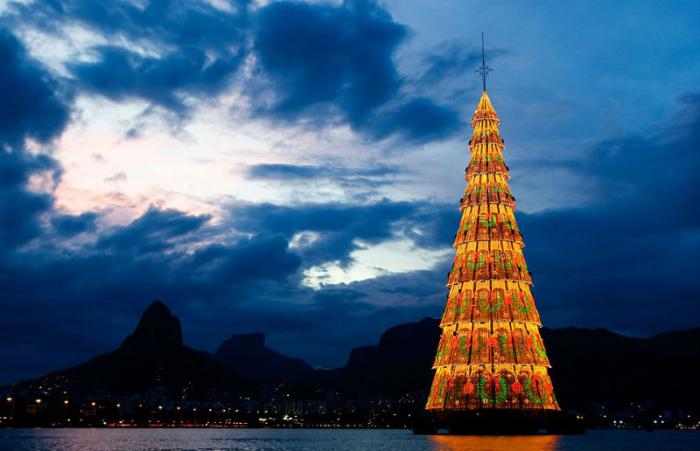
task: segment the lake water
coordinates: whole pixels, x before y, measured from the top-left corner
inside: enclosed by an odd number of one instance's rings
[[[671,431],[646,432],[642,431],[589,431],[586,435],[576,436],[483,437],[465,436],[414,436],[410,431],[394,430],[326,430],[236,429],[0,429],[0,450],[25,451],[78,451],[157,450],[180,451],[190,450],[283,451],[503,451],[655,451],[659,450],[680,451],[700,451],[700,433]]]

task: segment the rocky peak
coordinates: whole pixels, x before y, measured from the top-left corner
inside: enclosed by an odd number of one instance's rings
[[[171,313],[167,306],[159,301],[154,301],[147,309],[142,316],[134,332],[125,339],[119,349],[120,351],[140,353],[149,353],[173,351],[182,348],[183,344],[181,327],[179,319]]]

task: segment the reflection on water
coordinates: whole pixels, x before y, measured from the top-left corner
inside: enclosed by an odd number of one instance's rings
[[[4,429],[0,428],[0,451],[219,451],[472,451],[496,451],[500,450],[517,451],[668,451],[699,451],[700,433],[671,431],[657,431],[652,433],[631,430],[621,431],[589,431],[586,435],[572,436],[522,436],[508,437],[486,436],[432,436],[414,435],[408,430],[348,430],[326,429],[322,430],[292,429]]]
[[[555,450],[560,438],[559,436],[501,436],[497,437],[491,436],[458,436],[439,435],[430,437],[433,446],[432,451],[522,451],[551,451]]]

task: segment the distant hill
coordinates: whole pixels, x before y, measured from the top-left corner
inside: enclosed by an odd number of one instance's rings
[[[700,392],[694,388],[695,376],[700,372],[700,328],[661,334],[646,339],[626,337],[603,329],[570,328],[541,330],[552,364],[551,374],[557,395],[564,407],[575,407],[594,402],[616,407],[628,406],[632,402],[653,401],[662,406],[673,407],[695,407],[700,405]]]
[[[222,343],[214,355],[215,359],[228,369],[242,376],[262,382],[283,382],[298,383],[308,379],[314,372],[314,368],[303,360],[296,358],[291,358],[265,347],[265,335],[261,333],[253,333],[251,334],[235,334]]]
[[[346,366],[333,370],[318,370],[314,383],[339,389],[361,397],[380,395],[392,397],[402,395],[408,392],[427,392],[433,375],[432,365],[440,335],[438,321],[431,318],[425,318],[419,322],[403,324],[391,328],[383,333],[377,345],[359,347],[352,350]]]
[[[126,338],[117,350],[96,357],[75,367],[49,374],[35,381],[24,382],[17,385],[14,390],[30,390],[37,387],[67,392],[74,396],[119,396],[148,393],[172,399],[194,398],[199,399],[214,399],[235,394],[250,392],[255,389],[256,384],[242,378],[224,367],[206,354],[183,345],[180,322],[163,303],[156,301],[145,311],[133,333]]]
[[[24,390],[39,386],[69,392],[75,395],[99,394],[110,396],[150,393],[176,398],[217,400],[247,392],[255,396],[259,387],[282,382],[308,393],[328,389],[341,392],[348,398],[398,398],[409,393],[420,402],[426,393],[433,375],[432,364],[440,335],[439,320],[430,318],[393,327],[383,333],[377,345],[364,346],[352,349],[346,366],[331,370],[314,369],[301,359],[288,357],[265,346],[265,337],[262,333],[234,335],[222,343],[214,355],[200,352],[183,345],[180,322],[163,303],[155,302],[146,310],[133,333],[127,337],[118,349],[70,369],[54,372],[38,380],[16,384],[12,390]],[[692,407],[700,405],[700,392],[694,388],[694,377],[700,369],[700,328],[662,334],[647,339],[626,337],[603,329],[570,328],[541,330],[552,365],[551,374],[557,396],[563,408],[584,408],[596,403],[623,409],[633,402],[653,402],[664,407]]]
[[[627,407],[630,403],[651,401],[666,407],[695,407],[700,404],[700,392],[694,389],[692,376],[698,374],[700,367],[700,328],[666,333],[645,339],[627,337],[602,329],[569,328],[540,330],[553,366],[550,371],[559,403],[565,408],[584,408],[595,402],[617,408]],[[434,373],[431,368],[441,332],[438,319],[426,318],[419,322],[404,324],[389,329],[382,336],[378,345],[360,347],[353,350],[345,367],[325,373],[324,383],[361,395],[395,395],[408,392],[426,392]]]

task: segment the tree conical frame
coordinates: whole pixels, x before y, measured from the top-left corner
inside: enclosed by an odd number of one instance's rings
[[[471,121],[474,132],[469,144],[471,156],[465,177],[468,186],[460,203],[461,219],[454,243],[456,255],[448,280],[447,304],[441,322],[442,333],[434,363],[435,374],[426,406],[426,410],[527,409],[559,410],[548,371],[550,364],[539,331],[541,324],[531,291],[532,281],[522,250],[524,243],[514,215],[515,201],[508,187],[509,171],[503,159],[504,144],[498,129],[500,121],[485,90]]]

